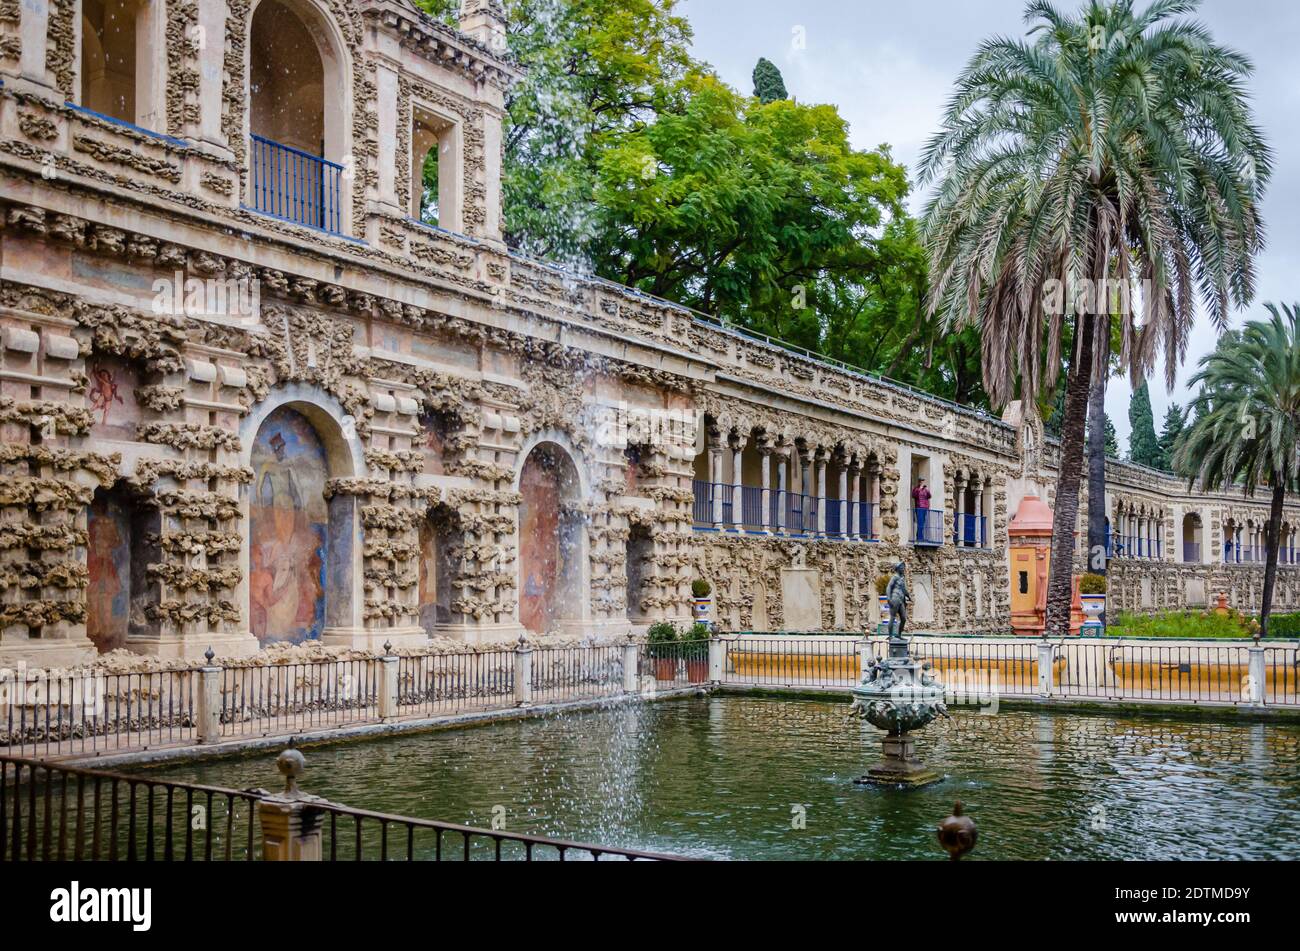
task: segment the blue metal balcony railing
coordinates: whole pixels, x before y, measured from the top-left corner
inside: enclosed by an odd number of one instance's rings
[[[918,546],[941,546],[943,542],[945,519],[944,510],[932,509],[912,509],[913,520],[912,543]]]
[[[861,538],[868,540],[877,540],[877,527],[878,521],[876,515],[877,504],[873,503],[860,503],[858,515],[858,533]]]
[[[988,547],[986,517],[967,514],[954,515],[953,543],[960,547],[971,547],[984,548]]]
[[[771,489],[766,514],[763,503],[763,490],[759,487],[693,480],[693,525],[700,530],[740,530],[748,532],[783,532],[788,535],[818,535],[830,538],[853,538],[851,504],[848,500],[830,499]],[[857,510],[857,538],[861,540],[877,540],[877,507],[870,503],[860,503]],[[739,526],[735,520],[736,488],[739,488]],[[819,525],[819,513],[825,507],[825,527]],[[941,512],[934,518],[942,520]],[[764,526],[764,513],[768,522]]]
[[[250,138],[250,207],[259,212],[291,222],[333,233],[341,233],[342,222],[341,207],[343,166],[303,151],[254,134]]]
[[[750,530],[759,530],[763,529],[762,506],[762,489],[757,487],[742,486],[742,512],[741,519],[743,527]]]
[[[1193,542],[1184,542],[1183,549],[1183,561],[1186,563],[1199,563],[1201,559],[1201,547],[1199,543]]]

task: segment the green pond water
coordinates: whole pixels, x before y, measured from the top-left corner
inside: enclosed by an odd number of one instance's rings
[[[730,696],[613,706],[596,711],[306,749],[305,790],[358,808],[486,826],[499,814],[509,830],[718,859],[940,859],[934,827],[960,798],[979,825],[979,845],[972,859],[1300,859],[1300,724],[1258,723],[1155,717],[1130,718],[1004,709],[992,716],[965,710],[924,730],[917,745],[920,756],[946,773],[944,780],[916,791],[856,786],[853,781],[879,754],[878,733],[864,722],[843,722],[846,703]],[[277,785],[272,754],[169,766],[157,771],[170,778],[243,788]]]

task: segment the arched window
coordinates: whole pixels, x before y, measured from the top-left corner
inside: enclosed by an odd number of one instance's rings
[[[158,89],[159,63],[165,62],[164,48],[158,35],[162,0],[82,0],[80,91],[79,106],[107,117],[161,132],[160,93]]]
[[[1190,512],[1184,515],[1182,529],[1183,559],[1184,563],[1199,563],[1202,559],[1202,523],[1199,513]]]
[[[519,507],[520,621],[527,630],[537,633],[579,628],[584,615],[583,592],[585,537],[583,517],[578,508],[580,497],[578,473],[568,453],[555,443],[541,443],[528,454],[521,471],[519,489],[522,499]]]
[[[457,232],[462,231],[460,169],[461,165],[461,135],[459,122],[418,105],[413,108],[412,127],[411,216],[425,224]]]
[[[250,202],[255,209],[293,222],[333,232],[342,231],[344,219],[343,159],[347,149],[345,73],[333,32],[313,4],[305,0],[261,0],[253,14],[250,39]]]

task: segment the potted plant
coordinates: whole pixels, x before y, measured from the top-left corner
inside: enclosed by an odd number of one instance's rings
[[[706,682],[709,678],[709,644],[711,633],[709,625],[697,621],[683,636],[683,643],[681,651],[685,658],[688,680],[693,684]]]
[[[877,576],[875,582],[878,598],[880,621],[880,630],[883,631],[887,629],[891,619],[889,603],[885,595],[890,578],[886,573]]]
[[[661,621],[651,625],[647,633],[647,657],[653,661],[656,680],[673,682],[676,678],[678,654],[677,643],[678,633],[674,623]]]
[[[710,583],[702,579],[697,579],[692,582],[692,593],[694,600],[694,614],[697,621],[705,621],[709,614],[711,587]]]
[[[1103,632],[1101,617],[1105,610],[1107,583],[1105,576],[1092,573],[1081,575],[1079,582],[1079,591],[1081,610],[1084,618],[1082,634],[1098,634]]]

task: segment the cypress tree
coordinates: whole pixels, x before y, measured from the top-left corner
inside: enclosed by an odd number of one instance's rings
[[[1153,415],[1148,388],[1145,382],[1134,391],[1129,404],[1130,440],[1129,458],[1133,463],[1153,467],[1159,467],[1159,443],[1155,432]]]
[[[760,58],[755,67],[753,73],[754,95],[764,104],[789,98],[781,73],[776,65],[765,58]]]
[[[1175,403],[1170,405],[1163,420],[1162,429],[1158,439],[1159,451],[1158,467],[1168,471],[1173,471],[1173,456],[1176,443],[1186,424],[1186,417],[1182,407]]]

